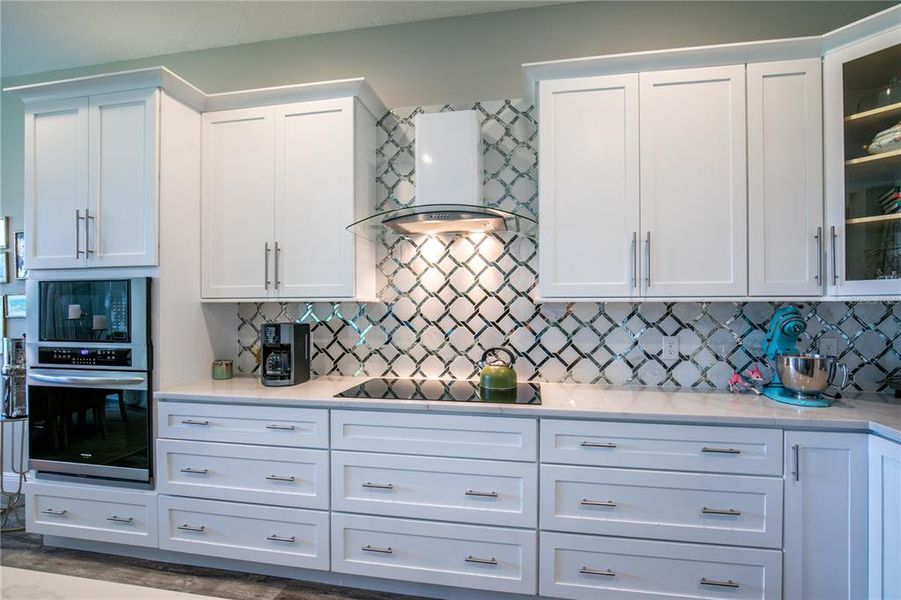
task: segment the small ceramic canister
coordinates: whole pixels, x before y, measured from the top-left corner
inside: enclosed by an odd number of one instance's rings
[[[215,380],[225,380],[233,378],[233,360],[216,360],[212,362],[212,378]]]

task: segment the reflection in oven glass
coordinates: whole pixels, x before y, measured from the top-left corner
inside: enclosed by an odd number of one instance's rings
[[[30,411],[29,436],[30,458],[42,460],[147,469],[149,465],[149,417],[146,391],[29,386],[29,407]]]

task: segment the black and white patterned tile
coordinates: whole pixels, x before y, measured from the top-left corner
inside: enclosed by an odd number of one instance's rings
[[[311,323],[313,334],[313,371],[317,374],[476,378],[483,350],[500,344],[510,347],[517,356],[516,369],[521,378],[542,381],[709,388],[723,388],[733,372],[761,363],[761,347],[768,320],[778,304],[762,302],[594,303],[536,303],[537,247],[535,240],[475,234],[469,237],[412,239],[387,237],[380,242],[377,266],[381,283],[380,303],[239,304],[237,371],[248,374],[258,371],[258,336],[261,323],[294,320]],[[485,202],[490,205],[537,215],[537,127],[532,108],[519,99],[462,106],[419,107],[392,110],[378,121],[377,150],[378,208],[385,209],[409,205],[415,198],[415,134],[413,119],[416,113],[475,108],[482,120]],[[901,374],[901,303],[812,302],[803,307],[808,326],[801,350],[815,349],[826,335],[836,340],[841,358],[851,369],[850,389],[873,391],[885,389],[884,378]],[[680,353],[678,360],[661,360],[660,353],[664,335],[678,336]]]

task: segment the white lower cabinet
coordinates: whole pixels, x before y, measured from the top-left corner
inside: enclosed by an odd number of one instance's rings
[[[537,464],[521,463],[427,457],[414,457],[383,454],[344,452],[332,452],[332,509],[341,511],[509,526],[535,528],[537,519]]]
[[[86,484],[59,484],[32,481],[26,484],[26,528],[29,533],[76,538],[87,540],[150,547],[157,547],[157,498],[155,492],[104,488],[99,490],[97,486]]]
[[[901,599],[901,443],[894,442],[875,436],[870,436],[869,443],[869,594],[870,598],[889,599]]]
[[[535,530],[525,530],[431,522],[338,513],[332,513],[332,570],[336,572],[433,584],[527,594],[536,593],[536,569],[537,538]]]
[[[541,529],[668,540],[782,548],[782,479],[774,478],[684,473],[551,465],[541,465]]]
[[[157,440],[157,456],[158,488],[160,493],[301,508],[328,509],[328,452],[324,450],[267,447],[174,440]]]
[[[197,499],[159,496],[160,545],[161,549],[269,564],[325,570],[329,568],[329,512],[272,507]]]
[[[592,536],[542,532],[540,540],[540,595],[581,600],[632,598],[691,598],[776,599],[781,597],[782,555],[779,551]]]
[[[867,570],[867,529],[868,525],[867,480],[867,434],[787,431],[785,435],[786,457],[785,480],[784,535],[785,596],[792,599],[855,599],[868,597]]]

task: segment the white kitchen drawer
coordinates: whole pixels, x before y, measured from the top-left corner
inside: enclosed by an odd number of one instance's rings
[[[304,508],[329,509],[328,465],[329,461],[328,451],[321,450],[266,447],[159,439],[157,443],[157,488],[159,493]]]
[[[782,430],[770,429],[589,421],[547,420],[541,420],[541,462],[617,467],[767,475],[782,476]]]
[[[542,532],[540,542],[540,594],[544,596],[582,600],[637,598],[713,598],[777,600],[782,596],[782,555],[780,551],[689,544]]]
[[[536,593],[536,531],[443,523],[332,513],[332,570],[336,572],[442,585],[527,594]]]
[[[535,461],[537,457],[537,420],[529,418],[488,417],[361,411],[331,411],[331,449],[368,451],[425,456],[441,456],[503,460]]]
[[[340,511],[496,525],[535,528],[537,524],[537,465],[533,463],[486,461],[450,458],[420,457],[333,451],[332,456],[332,510]]]
[[[151,491],[129,490],[101,485],[33,482],[26,483],[26,528],[28,532],[104,542],[120,543],[138,546],[157,547],[157,521],[156,494]]]
[[[780,478],[669,472],[553,465],[541,465],[540,529],[680,541],[782,548],[782,518],[783,482]]]
[[[158,403],[158,436],[162,438],[292,447],[328,448],[328,410],[315,409],[263,406],[193,403],[162,401]]]
[[[165,496],[159,496],[160,539],[159,547],[166,550],[271,564],[325,570],[329,569],[329,525],[327,512],[274,507]]]

